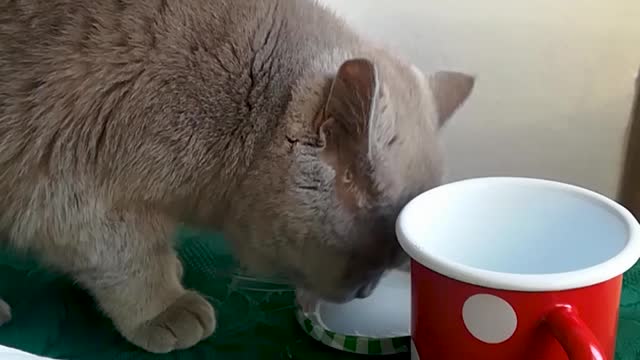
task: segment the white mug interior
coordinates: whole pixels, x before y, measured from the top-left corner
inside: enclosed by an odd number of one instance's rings
[[[403,248],[414,260],[435,271],[458,280],[482,286],[510,290],[536,291],[569,289],[587,286],[608,280],[627,271],[640,258],[640,247],[638,235],[638,223],[628,210],[609,198],[586,189],[571,185],[542,179],[510,177],[493,177],[466,180],[443,185],[420,195],[408,203],[398,217],[396,228],[399,240]]]

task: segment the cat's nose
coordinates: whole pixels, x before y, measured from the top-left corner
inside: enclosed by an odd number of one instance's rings
[[[356,297],[362,299],[369,297],[372,293],[374,289],[375,288],[370,285],[365,285],[358,290],[356,294]]]

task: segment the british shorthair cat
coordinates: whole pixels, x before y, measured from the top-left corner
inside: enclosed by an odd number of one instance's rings
[[[398,212],[412,197],[441,183],[442,165],[439,135],[442,126],[468,97],[475,81],[470,75],[447,71],[425,74],[400,57],[359,36],[337,16],[311,0],[0,0],[0,231],[7,246],[35,254],[43,264],[69,276],[89,292],[125,339],[148,351],[158,353],[191,347],[214,332],[216,319],[213,307],[197,292],[182,287],[182,267],[170,241],[179,223],[223,231],[240,261],[259,274],[283,273],[301,292],[339,303],[369,294],[385,271],[407,261],[395,237],[394,224]],[[10,321],[10,307],[0,299],[0,322]]]

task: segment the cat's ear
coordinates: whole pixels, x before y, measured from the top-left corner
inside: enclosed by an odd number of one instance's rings
[[[475,80],[473,76],[459,72],[443,71],[432,73],[428,78],[429,84],[435,100],[438,120],[438,125],[442,127],[453,114],[464,102],[470,94],[474,86]]]
[[[380,89],[378,74],[375,66],[371,61],[364,59],[352,59],[345,62],[339,67],[327,96],[325,106],[316,124],[316,129],[324,146],[322,157],[335,171],[337,196],[346,208],[355,210],[366,206],[371,198],[376,195],[376,189],[371,179],[366,155],[369,151],[369,131],[371,123],[375,117]]]
[[[364,59],[352,59],[344,62],[339,68],[333,81],[321,116],[316,123],[316,129],[321,137],[325,139],[325,143],[328,148],[343,149],[355,149],[367,144],[369,133],[369,125],[375,111],[375,106],[379,91],[379,80],[375,65],[371,61]]]

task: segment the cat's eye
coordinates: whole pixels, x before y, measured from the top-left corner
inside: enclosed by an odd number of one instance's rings
[[[353,179],[352,174],[352,172],[348,169],[343,172],[343,179],[342,179],[344,183],[351,183]]]
[[[330,139],[332,136],[333,131],[332,127],[334,124],[334,120],[332,117],[328,117],[324,123],[320,128],[321,133],[322,132],[325,139]]]
[[[324,135],[326,139],[330,139],[332,136],[332,130],[329,126],[323,128]]]

